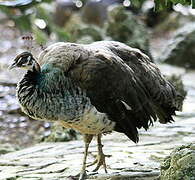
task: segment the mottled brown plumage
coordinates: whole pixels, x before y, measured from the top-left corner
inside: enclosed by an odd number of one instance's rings
[[[113,41],[101,41],[86,45],[60,42],[50,46],[41,53],[37,62],[29,52],[29,58],[23,55],[17,57],[15,61],[14,66],[19,62],[32,58],[34,63],[25,63],[32,66],[22,80],[18,84],[17,96],[20,104],[25,113],[36,119],[42,120],[57,121],[61,123],[64,127],[76,129],[85,135],[85,156],[80,179],[84,179],[88,147],[93,135],[98,135],[98,147],[99,156],[96,170],[98,170],[100,165],[104,166],[106,172],[105,157],[102,151],[101,138],[101,133],[111,132],[113,130],[124,133],[134,142],[138,142],[138,133],[137,129],[142,127],[147,130],[150,124],[158,118],[162,124],[173,121],[172,116],[180,106],[177,101],[180,96],[175,90],[173,86],[163,77],[157,67],[147,56],[137,49],[132,48],[121,43]],[[21,63],[17,66],[21,68]],[[40,64],[40,70],[37,64]]]

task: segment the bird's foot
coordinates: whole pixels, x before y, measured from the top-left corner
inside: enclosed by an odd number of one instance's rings
[[[85,180],[87,176],[87,175],[86,171],[81,171],[79,175],[79,179],[77,180]]]
[[[72,178],[72,179],[70,179],[70,180],[85,180],[87,176],[87,174],[85,170],[81,170],[81,172],[73,176],[69,176],[69,178]],[[69,179],[68,180],[69,180]]]
[[[98,171],[101,166],[103,165],[105,171],[107,174],[107,169],[105,159],[107,157],[111,157],[111,155],[106,155],[102,153],[101,153],[97,155],[95,160],[93,160],[95,161],[87,165],[87,167],[93,166],[93,165],[97,164],[95,169],[92,171],[94,172]]]

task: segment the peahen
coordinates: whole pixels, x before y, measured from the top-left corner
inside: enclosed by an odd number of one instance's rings
[[[102,164],[107,173],[105,159],[106,155],[102,152],[101,134],[115,131],[123,133],[130,139],[136,143],[138,142],[138,129],[143,128],[147,130],[152,123],[158,118],[161,123],[165,123],[173,121],[172,115],[175,115],[175,111],[181,109],[181,104],[178,103],[181,97],[170,83],[164,79],[156,65],[150,61],[148,57],[139,50],[118,42],[112,41],[101,41],[86,45],[60,42],[51,45],[40,53],[37,61],[30,52],[24,52],[17,56],[10,68],[18,67],[27,69],[27,72],[17,86],[17,98],[22,109],[27,115],[35,119],[54,122],[58,121],[63,126],[67,128],[72,128],[84,134],[85,149],[84,154],[84,158],[80,175],[80,180],[85,178],[86,161],[89,145],[94,135],[97,135],[98,155],[96,160],[93,164],[98,163],[94,171],[97,171]]]

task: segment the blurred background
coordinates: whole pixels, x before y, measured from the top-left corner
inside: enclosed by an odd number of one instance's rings
[[[66,141],[80,138],[79,134],[72,130],[64,130],[47,122],[42,122],[33,120],[23,114],[20,109],[15,97],[15,91],[16,85],[24,72],[15,70],[11,71],[7,70],[8,66],[12,63],[14,57],[21,52],[27,50],[38,56],[39,52],[50,44],[59,41],[66,41],[80,43],[90,43],[94,41],[107,40],[114,40],[126,43],[127,45],[141,49],[145,53],[156,63],[158,64],[162,71],[177,87],[184,96],[188,93],[184,106],[184,111],[178,115],[183,118],[188,118],[194,116],[193,112],[195,108],[195,100],[193,101],[195,94],[195,71],[192,71],[195,67],[195,10],[188,5],[176,4],[169,3],[164,7],[157,4],[155,5],[153,0],[73,0],[26,0],[4,1],[0,1],[0,154],[5,153],[26,147],[42,141]]]

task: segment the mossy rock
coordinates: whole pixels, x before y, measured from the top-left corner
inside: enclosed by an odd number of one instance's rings
[[[82,22],[79,15],[78,14],[74,14],[66,25],[65,28],[66,32],[68,32],[71,36],[70,40],[71,42],[82,43],[86,44],[91,43],[95,41],[98,41],[103,40],[105,35],[104,30],[99,27],[95,25],[85,24],[87,23]]]
[[[78,138],[79,134],[80,133],[78,133],[72,129],[66,129],[62,127],[57,124],[54,124],[51,129],[51,133],[46,137],[42,138],[42,141],[47,142],[64,142],[68,141],[75,140]]]
[[[8,143],[4,144],[1,144],[0,147],[0,155],[8,153],[13,152],[17,150],[19,150],[19,148],[18,147],[14,147],[14,146]]]
[[[107,18],[107,10],[108,6],[112,3],[114,3],[114,1],[115,0],[111,0],[112,2],[108,2],[108,4],[105,0],[101,1],[88,0],[82,9],[81,17],[82,17],[83,22],[84,22],[88,24],[94,24],[98,26],[102,27]],[[116,3],[116,0],[115,2]]]
[[[195,53],[195,24],[193,23],[189,23],[191,24],[187,24],[182,28],[177,31],[172,39],[171,39],[166,47],[163,52],[160,58],[160,61],[163,62],[167,63],[184,67],[189,68],[195,68],[195,59],[194,61]]]
[[[174,74],[170,76],[166,76],[166,79],[170,82],[172,83],[176,90],[176,91],[182,96],[178,97],[178,101],[177,101],[179,105],[179,110],[182,111],[183,102],[187,94],[187,92],[184,87],[184,85],[182,81],[181,76],[179,76]]]
[[[132,47],[138,48],[148,55],[150,55],[149,46],[149,35],[147,30],[145,26],[142,22],[138,20],[138,18],[129,11],[124,8],[126,7],[119,5],[114,5],[109,7],[108,12],[108,21],[105,26],[107,36],[109,36],[114,40],[122,42]]]
[[[164,11],[157,12],[155,13],[159,13],[163,15],[164,16],[160,17],[161,22],[155,27],[154,32],[156,34],[163,35],[161,34],[169,33],[173,33],[179,29],[180,28],[184,26],[188,23],[193,22],[195,21],[195,16],[190,14],[188,15],[183,15],[182,13],[174,11],[170,13],[168,13],[166,9],[166,11],[162,10]]]
[[[195,180],[195,146],[194,144],[190,144],[188,145],[184,145],[175,149],[169,156],[165,158],[161,165],[161,171],[160,180]]]

